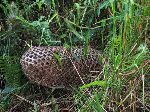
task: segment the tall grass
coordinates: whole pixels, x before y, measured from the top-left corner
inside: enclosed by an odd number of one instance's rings
[[[150,15],[149,1],[119,0],[115,1],[111,0],[102,1],[94,0],[55,1],[55,0],[48,1],[44,0],[38,0],[35,2],[32,1],[14,2],[13,6],[5,0],[0,5],[7,19],[7,26],[4,32],[0,33],[0,42],[3,46],[0,45],[1,49],[1,55],[5,55],[10,57],[15,56],[20,56],[28,46],[37,45],[62,45],[66,46],[83,45],[86,53],[89,46],[102,51],[102,55],[100,57],[100,63],[102,64],[103,68],[100,74],[104,77],[88,84],[84,85],[78,89],[78,91],[74,92],[73,102],[75,111],[88,112],[86,111],[101,112],[109,111],[117,112],[130,111],[134,112],[140,109],[145,112],[150,110],[148,106],[150,102],[148,98],[149,77],[150,69],[148,65],[150,64],[149,49],[150,42],[149,41],[150,34],[149,27],[150,20],[149,13]],[[19,70],[18,64],[15,68],[7,69],[6,79],[9,75],[12,79],[12,70]],[[35,111],[40,110],[36,104],[32,107]],[[5,69],[12,63],[8,63],[7,66],[0,65]],[[16,75],[18,77],[13,81],[17,81],[20,76]],[[16,50],[19,45],[20,51]],[[18,6],[22,4],[23,9]]]

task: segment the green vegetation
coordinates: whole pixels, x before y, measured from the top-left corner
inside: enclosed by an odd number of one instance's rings
[[[150,55],[149,51],[150,45],[150,2],[147,0],[72,0],[38,0],[34,1],[30,0],[20,0],[12,1],[2,0],[0,7],[2,11],[0,14],[0,74],[5,76],[6,82],[6,86],[0,95],[0,111],[21,111],[26,112],[28,111],[39,112],[45,109],[44,111],[51,109],[55,112],[62,110],[74,111],[87,112],[91,111],[92,112],[135,112],[139,110],[146,112],[150,111]],[[100,61],[103,67],[100,74],[103,78],[101,79],[82,86],[74,91],[59,94],[59,90],[54,90],[58,92],[52,94],[48,88],[42,87],[32,84],[28,84],[21,70],[19,60],[22,54],[31,46],[38,46],[36,45],[47,46],[45,45],[54,46],[62,46],[66,47],[73,46],[84,46],[86,52],[90,46],[103,52]]]

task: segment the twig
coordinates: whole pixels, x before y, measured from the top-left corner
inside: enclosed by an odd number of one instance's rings
[[[83,85],[84,83],[85,85],[85,83],[82,78],[77,69],[71,58],[69,57],[70,60],[76,71]]]
[[[19,99],[28,103],[32,105],[34,105],[34,103],[18,95],[14,94],[15,96],[19,98]]]
[[[140,67],[132,70],[133,71],[130,71],[126,73],[121,73],[121,75],[127,76],[133,74],[137,72],[141,69],[149,65],[150,65],[150,60],[147,60],[143,63],[142,63]]]

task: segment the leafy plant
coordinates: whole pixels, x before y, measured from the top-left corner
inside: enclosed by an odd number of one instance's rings
[[[16,87],[20,86],[21,82],[20,83],[21,77],[21,71],[20,66],[18,62],[19,60],[18,61],[17,57],[6,56],[4,57],[1,56],[0,59],[0,67],[2,70],[3,74],[5,77],[7,86],[14,87]]]

